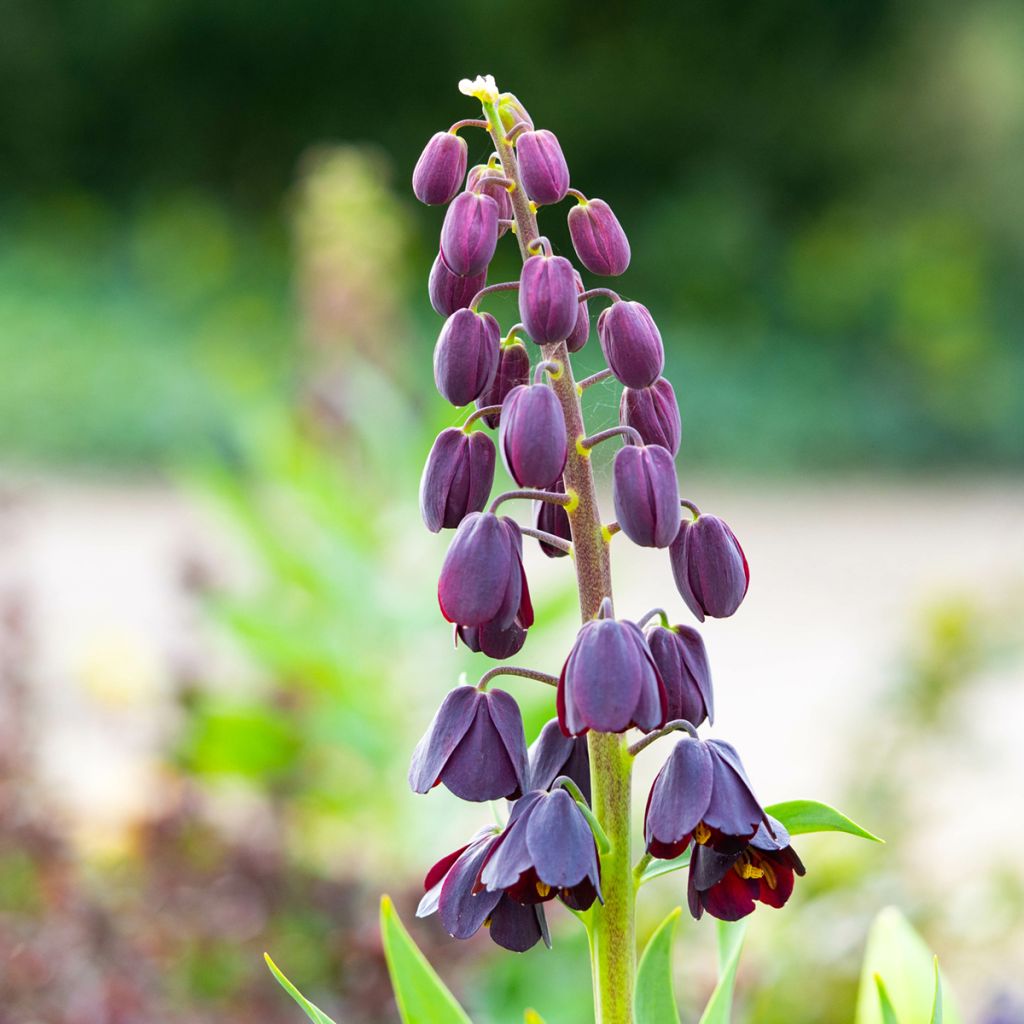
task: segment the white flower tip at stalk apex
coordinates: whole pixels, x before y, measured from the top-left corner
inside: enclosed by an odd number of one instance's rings
[[[494,77],[490,75],[479,75],[474,79],[462,79],[459,83],[459,90],[462,94],[476,98],[483,103],[494,103],[498,101],[499,94]]]

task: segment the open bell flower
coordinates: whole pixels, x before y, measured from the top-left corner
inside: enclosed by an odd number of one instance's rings
[[[421,514],[427,528],[435,533],[445,528],[456,528],[468,513],[482,511],[490,494],[493,483],[496,454],[494,444],[486,434],[476,431],[468,434],[460,428],[450,427],[442,431],[435,440],[427,459],[420,482],[419,499]]]
[[[497,373],[500,360],[500,328],[494,317],[488,313],[479,313],[467,308],[457,310],[446,319],[435,346],[433,361],[435,384],[442,396],[458,408],[476,400],[492,383]]]
[[[749,569],[745,555],[737,539],[725,522],[713,515],[700,514],[691,520],[683,518],[677,534],[670,547],[670,557],[674,579],[680,595],[700,622],[706,617],[723,618],[731,616],[743,601],[749,585]]]
[[[699,920],[704,912],[724,921],[736,921],[752,913],[757,902],[776,908],[784,906],[793,892],[795,877],[805,875],[804,865],[790,844],[789,834],[779,821],[769,816],[768,827],[762,823],[753,837],[735,851],[719,851],[705,845],[696,847],[690,864],[688,886],[688,905],[693,917]]]
[[[588,745],[585,738],[564,737],[556,717],[548,721],[542,729],[538,737],[529,748],[529,789],[550,790],[555,781],[562,776],[568,777],[577,785],[585,799],[590,802],[592,797]]]
[[[736,848],[736,840],[749,841],[768,817],[754,795],[738,755],[732,746],[724,741],[688,738],[678,741],[655,779],[648,798],[644,827],[647,852],[656,858],[672,859],[681,855],[693,840],[698,846],[708,845],[713,849],[730,851]]]
[[[499,445],[504,463],[509,473],[520,487],[546,488],[562,475],[567,459],[567,444],[564,414],[558,398],[552,388],[543,383],[516,386],[506,396],[502,404],[499,428]]]
[[[683,625],[677,625],[669,628],[658,626],[647,634],[648,646],[665,684],[668,701],[667,717],[669,721],[681,719],[689,722],[696,727],[707,721],[713,723],[714,717],[713,689],[709,663],[703,639],[694,628]]]
[[[668,450],[658,445],[625,445],[616,453],[613,464],[613,502],[616,516],[623,533],[638,546],[668,548],[677,535],[681,517],[678,483],[673,457]]]
[[[518,800],[513,807],[507,826],[488,851],[480,871],[477,888],[493,892],[501,889],[520,903],[541,903],[558,897],[570,908],[581,911],[588,909],[596,899],[601,899],[599,856],[595,839],[589,824],[573,798],[562,788],[551,792],[531,791]]]

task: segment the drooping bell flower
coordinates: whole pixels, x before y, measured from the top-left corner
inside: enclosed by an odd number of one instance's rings
[[[677,625],[669,628],[658,626],[647,634],[647,643],[665,685],[668,702],[667,717],[669,721],[681,719],[689,722],[696,727],[707,721],[713,724],[714,718],[713,688],[709,663],[703,639],[694,628],[683,625]]]
[[[445,263],[454,273],[464,276],[472,276],[485,272],[494,254],[498,238],[499,226],[499,206],[490,196],[474,192],[461,192],[450,204],[445,215],[440,238],[440,251]]]
[[[442,256],[439,252],[432,266],[428,280],[428,294],[432,307],[439,315],[447,317],[459,309],[467,308],[476,294],[485,287],[487,278],[486,268],[477,275],[465,277],[454,273],[445,264]]]
[[[567,512],[563,506],[547,501],[534,501],[535,525],[537,529],[571,542],[572,538],[570,521]],[[538,542],[543,553],[550,558],[566,557],[569,553],[540,539]],[[565,493],[564,483],[560,477],[547,486],[549,490],[561,494]]]
[[[501,347],[498,368],[492,382],[476,401],[477,408],[501,405],[508,394],[515,387],[528,384],[530,377],[530,357],[525,346],[518,342]],[[496,428],[500,421],[500,414],[494,413],[483,417],[485,423],[492,429]]]
[[[634,622],[599,618],[583,624],[561,672],[557,693],[558,720],[564,736],[582,736],[591,729],[600,732],[621,733],[634,726],[650,732],[666,722],[667,698],[663,682],[641,632]]]
[[[513,479],[522,487],[546,488],[561,476],[567,459],[567,443],[564,416],[561,405],[552,388],[542,383],[514,387],[503,400],[499,429],[499,445],[504,463]]]
[[[681,439],[681,427],[680,414],[673,387],[666,378],[660,377],[647,388],[624,388],[620,399],[620,423],[636,430],[646,444],[656,444],[666,448],[674,457],[678,452]]]
[[[563,257],[541,253],[529,257],[524,263],[521,273],[518,299],[521,320],[530,339],[541,345],[565,340],[573,331],[577,321],[579,292],[576,281],[576,272],[569,261]]]
[[[409,783],[414,792],[425,793],[438,784],[443,784],[459,798],[474,802],[517,798],[527,789],[528,759],[521,715],[517,703],[509,694],[501,690],[482,691],[471,685],[457,687],[446,696],[425,734],[415,749],[409,771]]]
[[[471,651],[484,654],[495,660],[504,660],[513,656],[521,650],[525,642],[527,631],[516,621],[509,627],[499,627],[490,622],[479,626],[456,626],[455,633],[457,641],[461,640]]]
[[[493,827],[486,827],[476,834],[468,845],[455,851],[442,859],[429,870],[424,883],[425,893],[416,911],[417,917],[423,918],[437,912],[447,933],[458,940],[468,939],[484,925],[495,943],[513,952],[525,952],[542,939],[550,946],[543,909],[540,904],[520,904],[502,891],[475,891],[475,885],[482,865],[498,835]]]
[[[488,313],[477,313],[470,309],[458,309],[447,318],[439,335],[434,352],[434,376],[438,391],[455,406],[460,407],[471,403],[489,387],[496,375],[500,359],[500,328],[495,318]]]
[[[609,367],[620,382],[631,388],[643,388],[652,385],[664,370],[664,349],[660,333],[650,313],[644,305],[637,301],[616,301],[600,313],[597,324],[599,341]]]
[[[479,875],[478,887],[491,891],[503,890],[520,903],[540,903],[559,897],[570,908],[581,911],[588,909],[596,899],[601,899],[599,858],[596,843],[589,824],[573,798],[563,788],[552,792],[532,791],[524,795],[513,807],[507,826],[488,851]]]
[[[565,340],[568,352],[573,353],[579,351],[586,345],[590,335],[590,321],[588,304],[586,300],[579,300],[579,296],[584,294],[585,288],[581,277],[578,272],[574,270],[575,279],[577,288],[577,316],[575,324],[572,330]]]
[[[656,858],[671,859],[681,855],[692,840],[699,846],[709,845],[714,849],[730,852],[739,848],[754,836],[760,822],[767,820],[766,814],[754,795],[738,755],[732,746],[720,740],[703,740],[690,738],[678,741],[653,783],[648,800],[644,824],[647,852]]]
[[[419,499],[421,514],[429,531],[437,533],[444,528],[455,528],[469,512],[483,511],[492,488],[496,455],[494,444],[487,435],[479,431],[468,433],[452,426],[442,431],[435,440],[427,459],[420,482]]]
[[[771,831],[762,823],[751,840],[735,852],[721,852],[706,845],[695,847],[689,868],[688,903],[692,915],[699,920],[705,911],[720,920],[729,921],[739,920],[753,912],[756,901],[775,908],[783,907],[792,893],[796,875],[803,876],[806,869],[791,846],[789,834],[779,821],[769,816],[768,821]]]
[[[728,526],[716,516],[699,513],[693,520],[683,518],[676,537],[670,547],[670,556],[675,582],[681,597],[700,622],[706,617],[723,618],[731,616],[738,608],[745,596],[749,585],[749,569],[741,546]]]
[[[417,161],[413,173],[412,182],[414,194],[422,202],[428,205],[442,205],[448,203],[458,193],[466,173],[468,150],[466,141],[453,132],[437,132],[429,140]]]
[[[469,170],[466,182],[466,191],[477,192],[490,196],[497,203],[499,212],[499,238],[508,230],[508,225],[500,222],[513,219],[513,210],[509,193],[501,168],[484,165],[477,165]]]
[[[591,783],[588,746],[585,738],[564,737],[556,717],[548,721],[533,744],[529,747],[529,789],[549,790],[559,777],[566,776],[576,784],[587,801],[591,802]]]
[[[580,262],[592,273],[604,276],[619,276],[629,267],[631,255],[629,242],[617,218],[607,203],[599,199],[582,201],[568,212],[568,225],[573,245]]]
[[[613,464],[613,503],[617,519],[624,534],[640,546],[666,548],[672,543],[678,532],[681,517],[678,484],[673,457],[666,449],[658,445],[646,445],[642,447],[626,445],[617,452]]]
[[[569,170],[558,139],[550,130],[543,129],[534,131],[525,131],[516,138],[516,151],[521,179],[528,196],[538,205],[552,205],[561,201],[566,196],[570,183]]]
[[[473,512],[466,516],[457,529],[442,566],[438,587],[438,597],[441,610],[447,621],[463,626],[479,626],[490,624],[499,629],[506,629],[516,623],[526,630],[533,624],[533,612],[522,557],[522,534],[514,520],[487,512]]]

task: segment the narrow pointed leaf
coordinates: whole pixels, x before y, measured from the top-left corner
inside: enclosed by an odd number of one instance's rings
[[[699,1024],[729,1024],[731,1017],[734,985],[747,925],[747,921],[731,922],[722,922],[717,922],[718,934],[719,979],[701,1016]]]
[[[898,1019],[889,996],[884,982],[880,975],[875,974],[874,979],[877,990],[880,1010],[883,1024],[898,1024]]]
[[[334,1024],[334,1020],[305,998],[280,970],[268,954],[264,952],[264,957],[268,967],[281,986],[304,1011],[311,1021],[315,1024]]]
[[[641,873],[639,884],[643,885],[656,878],[683,869],[689,865],[692,851],[688,850],[678,857],[670,860],[652,860]]]
[[[841,832],[879,843],[884,841],[860,826],[834,808],[820,802],[808,800],[793,800],[770,805],[765,808],[768,814],[779,820],[793,836],[818,832]]]
[[[670,913],[653,934],[646,947],[640,961],[637,977],[634,1005],[637,1024],[679,1024],[679,1017],[674,995],[672,981],[671,956],[675,928],[681,913],[681,908],[677,907]]]
[[[385,896],[381,899],[380,921],[381,935],[388,967],[402,1024],[471,1024],[470,1019],[441,980],[414,942],[402,923],[389,897]]]
[[[933,961],[934,965],[934,991],[931,1018],[931,1024],[943,1024],[943,1005],[941,975],[940,976],[938,956],[936,956]]]
[[[524,1016],[524,1024],[545,1024],[543,1019],[534,1009],[526,1009]]]

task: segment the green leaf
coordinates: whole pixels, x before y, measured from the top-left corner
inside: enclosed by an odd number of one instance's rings
[[[931,1024],[932,1020],[950,1024],[961,1024],[961,1019],[949,996],[948,984],[940,980],[934,956],[925,943],[897,908],[888,907],[878,914],[870,930],[861,975],[855,1024],[887,1024],[879,1000],[876,975],[882,978],[894,1011],[901,1024]]]
[[[380,919],[381,934],[388,967],[400,1016],[404,1024],[471,1024],[470,1019],[441,980],[412,939],[403,925],[389,897],[384,895],[381,900]]]
[[[808,800],[793,800],[775,804],[765,808],[766,812],[780,821],[792,835],[797,835],[820,832],[842,832],[872,841],[882,843],[882,839],[869,832],[835,809],[820,802]]]
[[[634,999],[634,1007],[637,1024],[680,1024],[672,984],[671,955],[675,928],[681,913],[681,907],[676,907],[664,920],[651,937],[640,960]]]
[[[717,922],[718,936],[719,979],[701,1016],[699,1024],[730,1024],[733,994],[736,975],[747,925],[747,921],[731,922]]]
[[[884,982],[880,975],[875,974],[874,978],[877,990],[879,1003],[883,1024],[898,1024],[898,1019],[897,1017]]]
[[[315,1024],[334,1024],[332,1019],[312,1003],[305,998],[280,970],[268,954],[264,953],[265,960],[269,968],[281,986],[304,1011],[311,1021]]]
[[[683,869],[689,865],[692,851],[688,850],[678,857],[670,860],[651,860],[644,869],[639,878],[639,884],[643,885],[656,878]]]
[[[524,1014],[524,1024],[545,1024],[545,1023],[539,1014],[535,1010],[527,1008]]]

